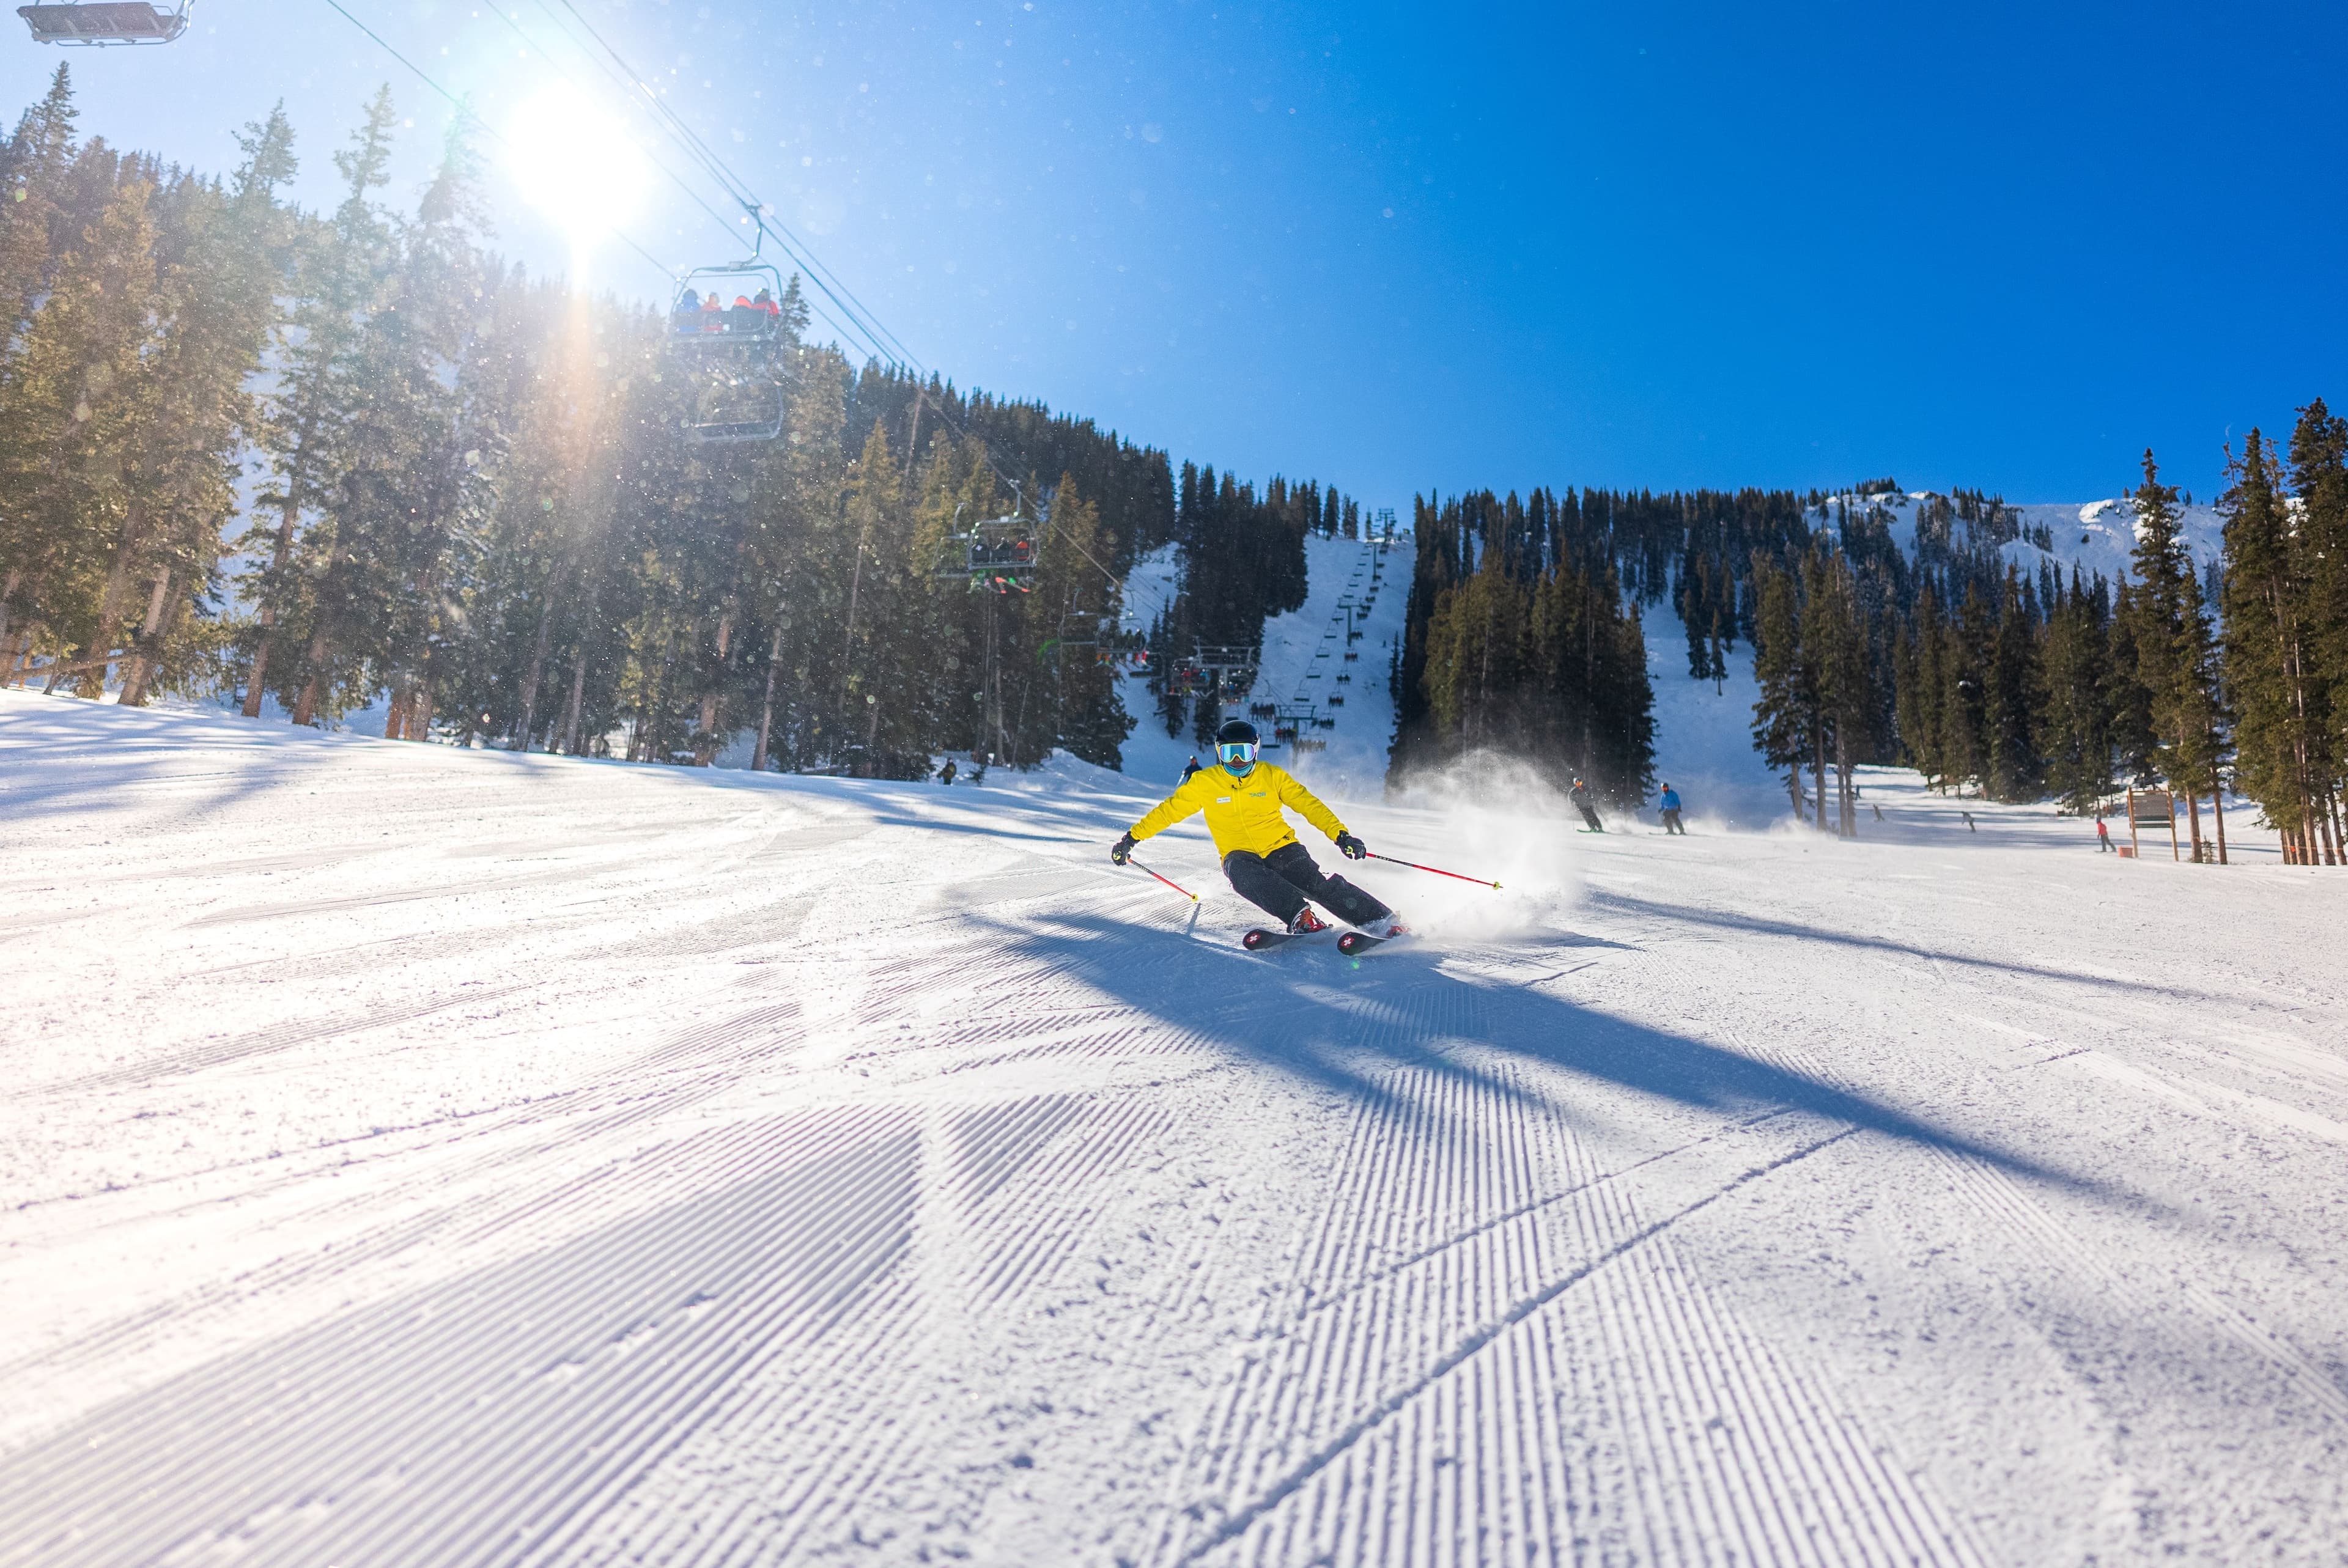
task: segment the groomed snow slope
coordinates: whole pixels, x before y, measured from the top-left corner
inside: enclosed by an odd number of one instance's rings
[[[1502,876],[1500,896],[1374,864],[1358,874],[1435,933],[1353,964],[1319,947],[1251,957],[1194,829],[1151,846],[1159,869],[1210,892],[1199,910],[1103,856],[1143,791],[1097,770],[1020,791],[722,774],[387,743],[0,692],[5,1108],[0,1110],[0,1563],[15,1564],[916,1563],[2336,1563],[2348,1532],[2348,1271],[2339,1172],[2348,1150],[2348,1009],[2339,991],[2337,874],[2099,859],[2075,822],[1978,806],[1979,834],[1890,774],[1867,775],[1887,839],[1844,845],[1797,834],[1591,837],[1472,809],[1346,808],[1373,847]]]

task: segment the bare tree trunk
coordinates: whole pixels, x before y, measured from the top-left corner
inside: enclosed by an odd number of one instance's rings
[[[1851,793],[1852,766],[1849,759],[1848,747],[1843,727],[1838,723],[1836,731],[1836,767],[1838,782],[1838,837],[1856,838],[1856,823]]]
[[[564,723],[562,749],[567,754],[579,755],[578,733],[581,722],[584,678],[587,663],[584,641],[574,655],[572,678]]]
[[[126,666],[122,687],[118,699],[118,705],[144,706],[149,685],[159,662],[159,642],[168,629],[166,621],[176,624],[179,607],[170,596],[176,572],[169,569],[156,579],[135,651]]]
[[[404,740],[409,710],[412,702],[412,686],[403,678],[396,686],[391,699],[385,726],[384,738],[387,741]]]
[[[711,766],[718,748],[716,732],[718,717],[718,695],[715,691],[704,692],[701,702],[698,733],[695,745],[695,765]],[[732,623],[731,611],[721,614],[716,636],[716,647],[718,661],[722,665],[729,651]]]
[[[1813,726],[1814,743],[1813,777],[1816,802],[1816,826],[1820,832],[1830,831],[1826,811],[1825,777],[1826,743],[1822,718],[1814,715]]]
[[[2204,848],[2201,832],[2198,792],[2188,787],[2185,792],[2188,811],[2191,862],[2198,865],[2203,863]]]
[[[752,764],[752,771],[764,772],[767,763],[776,683],[783,637],[779,625],[774,632],[766,682],[758,736]]]
[[[273,647],[277,606],[273,599],[264,599],[258,616],[263,634],[256,649],[242,712],[247,718],[258,718],[265,692],[265,672]],[[281,577],[287,559],[299,515],[301,486],[297,476],[288,486],[288,492],[282,507],[280,523],[273,550],[271,575],[273,581]]]
[[[127,508],[120,536],[101,594],[94,651],[101,658],[114,652],[122,629],[124,601],[129,595],[132,559],[145,529],[145,507],[136,501]],[[78,684],[79,694],[95,699],[102,698],[108,664],[103,661],[82,676]]]
[[[2229,864],[2222,801],[2223,786],[2221,781],[2215,776],[2217,771],[2213,766],[2213,784],[2211,798],[2216,836],[2217,863],[2221,866]]]
[[[521,691],[521,717],[520,728],[520,750],[526,753],[530,748],[534,733],[534,715],[539,684],[551,635],[551,621],[556,605],[556,594],[562,572],[559,568],[550,581],[530,661],[526,670]]]
[[[311,672],[297,699],[290,722],[295,727],[306,727],[314,721],[322,694],[322,681],[328,646],[325,635],[322,631],[313,638],[308,653]]]
[[[432,690],[428,677],[418,678],[413,689],[407,722],[405,730],[405,739],[417,742],[428,742],[430,738],[430,726],[434,710]]]

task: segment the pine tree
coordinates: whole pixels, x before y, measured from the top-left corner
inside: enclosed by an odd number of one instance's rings
[[[315,506],[355,402],[371,390],[350,383],[364,320],[374,313],[390,270],[392,234],[370,194],[386,182],[396,109],[386,85],[370,102],[350,148],[334,157],[345,195],[331,221],[304,247],[299,261],[299,291],[282,333],[283,365],[263,428],[275,485],[258,498],[269,521],[257,515],[241,547],[266,562],[245,575],[244,586],[258,606],[242,712],[258,717],[264,696],[274,688],[291,703],[299,679],[289,679],[276,655],[286,641],[311,630],[313,574],[294,557],[304,519]],[[332,559],[331,534],[313,535],[311,561]]]
[[[72,173],[76,160],[75,108],[68,68],[60,63],[42,100],[25,111],[8,142],[0,148],[0,364],[15,354],[37,301],[46,293],[56,261],[69,247],[73,203]]]
[[[1685,631],[1691,678],[1700,681],[1710,677],[1712,662],[1711,637],[1715,626],[1708,601],[1709,596],[1708,572],[1692,542],[1683,555],[1680,572],[1681,585],[1679,607]]]
[[[2143,462],[2144,481],[2134,494],[2138,541],[2132,558],[2137,579],[2135,638],[2138,678],[2146,688],[2160,774],[2187,798],[2195,862],[2205,859],[2199,796],[2216,790],[2224,754],[2214,641],[2203,605],[2199,579],[2178,531],[2178,492],[2160,482],[2153,454],[2147,450]],[[2224,859],[2222,807],[2219,803],[2218,854]]]
[[[2101,600],[2101,582],[2093,595],[2082,587],[2075,566],[2070,587],[2047,617],[2041,637],[2041,662],[2044,682],[2043,741],[2050,784],[2068,811],[2083,815],[2096,809],[2114,788],[2113,705],[2115,683],[2106,613]]]
[[[1819,743],[1813,728],[1817,708],[1812,674],[1805,660],[1800,633],[1800,603],[1793,576],[1774,564],[1756,562],[1757,604],[1753,637],[1759,698],[1754,707],[1753,741],[1768,766],[1787,771],[1789,797],[1797,820],[1811,820],[1806,811],[1801,769]],[[1824,829],[1824,801],[1818,800],[1817,823]]]
[[[1947,625],[1941,671],[1943,682],[1941,702],[1948,777],[1956,782],[1960,797],[1967,782],[1985,790],[1989,769],[1989,740],[1987,725],[1988,666],[1994,638],[1994,620],[1977,582],[1969,583],[1955,617]]]
[[[2271,444],[2253,427],[2240,458],[2230,463],[2230,487],[2219,502],[2226,518],[2223,635],[2227,686],[2237,712],[2237,783],[2284,837],[2287,859],[2304,865],[2324,858],[2318,803],[2326,792],[2327,738],[2322,722],[2326,694],[2309,681],[2307,618],[2312,558],[2304,554],[2278,487],[2279,462]]]
[[[70,671],[87,696],[99,693],[111,649],[107,588],[118,579],[112,567],[144,525],[130,476],[152,392],[149,371],[161,325],[150,169],[132,164],[116,175],[109,155],[85,152],[83,162],[95,162],[97,209],[56,260],[48,293],[0,371],[0,492],[8,497],[7,572],[39,610],[32,617],[61,651],[79,650],[78,663],[60,660],[50,677],[51,689]]]
[[[2348,815],[2343,813],[2343,766],[2348,766],[2348,419],[2333,415],[2319,398],[2300,411],[2290,446],[2291,477],[2299,505],[2297,537],[2300,559],[2305,563],[2302,616],[2311,726],[2320,726],[2324,747],[2312,758],[2321,781],[2321,795],[2314,803],[2319,833],[2328,853],[2348,865]]]
[[[2038,662],[2037,629],[2017,569],[2009,565],[1986,665],[1982,709],[1987,768],[1983,792],[1991,798],[2006,802],[2021,802],[2037,798],[2041,779],[2037,713],[2042,702],[2043,678]]]
[[[1928,787],[1944,787],[1945,762],[1941,726],[1941,702],[1944,685],[1941,669],[1945,630],[1937,596],[1928,582],[1919,590],[1913,612],[1894,646],[1895,728],[1900,751],[1922,775]]]
[[[101,601],[98,643],[112,647],[125,618],[138,610],[134,584],[149,586],[136,647],[125,668],[120,702],[139,705],[163,663],[180,613],[196,589],[209,585],[219,559],[223,528],[234,514],[241,447],[258,419],[249,384],[274,321],[290,226],[276,193],[294,174],[292,131],[281,106],[239,138],[246,157],[225,190],[189,177],[179,181],[166,208],[170,259],[159,275],[160,341],[140,378],[139,426],[132,441],[125,523]]]
[[[1850,604],[1842,581],[1841,562],[1822,541],[1805,559],[1802,568],[1801,608],[1797,626],[1807,694],[1812,706],[1806,726],[1812,741],[1813,787],[1818,804],[1816,826],[1843,835],[1849,826],[1838,794],[1837,811],[1831,820],[1826,811],[1826,775],[1829,758],[1849,746],[1834,719],[1845,702],[1838,682],[1848,673],[1841,657],[1846,642],[1855,634],[1849,622]]]

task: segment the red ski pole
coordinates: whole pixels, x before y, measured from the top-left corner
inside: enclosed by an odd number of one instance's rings
[[[1168,878],[1128,856],[1126,863],[1144,871],[1169,887],[1197,903],[1198,896],[1190,893]]]
[[[1501,890],[1501,884],[1497,881],[1489,881],[1379,854],[1372,853],[1368,857],[1402,865],[1409,867],[1490,887],[1496,890]]]

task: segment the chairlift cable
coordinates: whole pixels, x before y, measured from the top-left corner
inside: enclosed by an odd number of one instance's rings
[[[769,224],[767,208],[756,192],[654,89],[649,81],[580,11],[572,0],[534,0],[561,26],[551,6],[557,3],[610,59],[604,73],[644,99],[690,158],[740,204],[762,234],[771,235],[807,277],[862,331],[850,334],[809,302],[810,307],[845,337],[863,337],[876,358],[917,373],[917,380],[931,374],[919,359],[779,219]],[[989,467],[1017,494],[1023,488],[994,459],[990,442],[977,438]],[[972,439],[969,431],[942,405],[938,415],[964,440]],[[1110,581],[1119,580],[1087,548],[1076,547]],[[709,204],[687,191],[713,220],[731,230]],[[685,182],[663,163],[664,170],[683,188]],[[1045,542],[1048,543],[1053,527],[1047,520]],[[528,42],[518,23],[506,20]]]
[[[659,95],[655,89],[578,10],[565,0],[564,7],[612,60],[606,71],[631,97],[641,96],[671,138],[731,198],[743,206],[760,233],[777,238],[778,247],[841,313],[854,323],[875,359],[903,364],[912,359],[903,346],[795,234],[778,222],[767,223],[765,205],[755,192]],[[536,0],[541,9],[552,14],[547,0]]]
[[[846,315],[864,329],[862,334],[881,348],[874,357],[926,372],[926,368],[838,276],[818,260],[809,247],[778,220],[769,224],[767,206],[751,189],[654,89],[649,82],[569,0],[558,2],[611,59],[635,92],[641,95],[670,128],[670,133],[728,193],[746,207],[759,231],[773,237],[808,278]],[[537,0],[543,10],[549,0]]]
[[[752,223],[763,233],[775,237],[787,255],[859,330],[845,328],[813,301],[807,302],[812,313],[851,342],[860,338],[875,358],[927,377],[929,369],[779,220],[769,226],[767,207],[756,194],[666,102],[570,0],[555,0],[611,59],[604,72],[644,98],[670,136],[727,193],[742,204]],[[505,138],[469,105],[441,86],[335,0],[325,2],[499,144]],[[990,469],[1017,495],[1024,488],[995,459],[990,442],[971,433],[942,403],[937,415],[963,440],[975,439]],[[493,0],[489,8],[568,85],[580,86],[542,46]],[[651,159],[713,221],[731,234],[733,227],[662,158]],[[615,227],[611,231],[666,276],[675,272]],[[1122,582],[1091,550],[1072,538],[1070,542],[1108,581]],[[561,28],[548,0],[535,1]],[[1048,518],[1038,556],[1056,528]]]
[[[455,108],[461,117],[469,120],[500,146],[505,144],[504,137],[465,101],[438,82],[343,5],[339,0],[325,0],[326,4]],[[673,275],[673,270],[618,227],[608,225],[606,231],[664,276]]]
[[[732,235],[736,228],[664,159],[653,150],[640,147],[636,149],[664,174],[688,200],[700,208],[720,229]],[[520,22],[492,0],[489,7],[562,81],[583,93],[585,89]],[[839,336],[870,353],[868,343],[858,340],[870,338],[870,333],[844,327],[810,300],[809,310]],[[674,277],[675,269],[663,269]],[[565,38],[575,46],[576,40]]]

